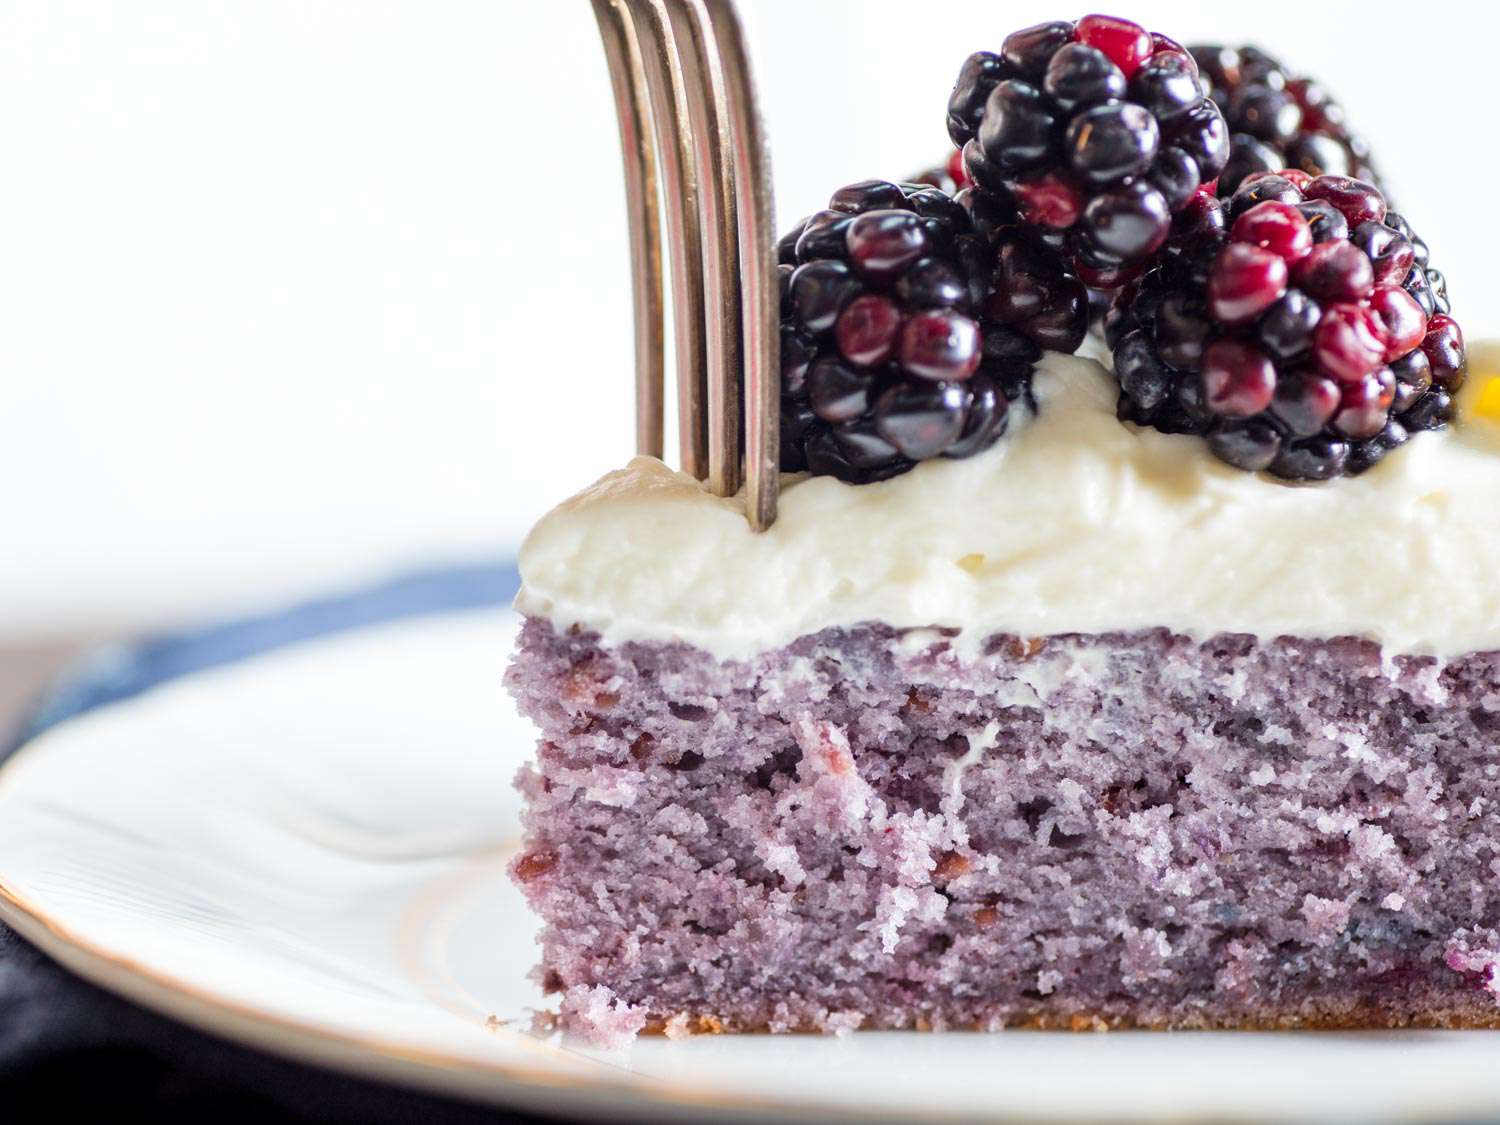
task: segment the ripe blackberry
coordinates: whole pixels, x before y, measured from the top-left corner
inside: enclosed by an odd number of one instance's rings
[[[836,191],[828,208],[799,223],[779,244],[782,296],[781,467],[862,483],[895,477],[923,459],[969,457],[992,445],[1005,432],[1010,405],[1029,398],[1034,365],[1045,349],[1073,352],[1082,343],[1088,324],[1083,286],[1013,228],[981,231],[965,205],[933,185],[871,180]]]
[[[1257,172],[1299,170],[1311,176],[1345,175],[1380,186],[1366,144],[1348,130],[1343,110],[1315,80],[1296,76],[1275,59],[1254,46],[1236,48],[1217,45],[1198,45],[1188,48],[1231,130],[1231,157],[1219,180],[1219,193],[1226,198],[1235,192],[1245,177]]]
[[[955,195],[960,191],[970,186],[970,182],[963,168],[962,151],[955,148],[944,162],[929,167],[911,177],[912,182],[924,186],[935,187],[951,195]]]
[[[972,211],[978,206],[985,219],[981,227],[993,241],[1002,231],[1028,227],[1016,209],[991,196],[979,199],[964,168],[962,150],[955,149],[946,163],[930,167],[912,177],[917,184],[937,187],[956,196],[961,203]],[[1101,320],[1110,308],[1112,291],[1087,287],[1090,325]],[[1045,235],[1039,238],[1033,234],[1026,239],[1041,248],[1054,249]]]
[[[1362,473],[1418,431],[1444,427],[1452,418],[1452,396],[1464,380],[1466,365],[1462,332],[1451,317],[1443,280],[1428,265],[1427,249],[1372,185],[1339,175],[1297,180],[1272,173],[1256,173],[1226,203],[1229,231],[1204,237],[1211,254],[1167,254],[1138,282],[1119,292],[1105,324],[1121,394],[1121,419],[1169,432],[1202,435],[1217,456],[1231,465],[1294,480],[1321,480]]]
[[[1126,20],[1092,14],[1078,21],[1041,24],[1009,35],[998,54],[978,51],[965,62],[948,105],[948,132],[963,151],[965,171],[979,192],[1017,213],[1055,250],[1066,254],[1079,276],[1094,289],[1116,288],[1142,267],[1168,239],[1174,213],[1181,212],[1202,189],[1210,189],[1229,157],[1229,133],[1217,106],[1204,95],[1193,58],[1176,43]]]

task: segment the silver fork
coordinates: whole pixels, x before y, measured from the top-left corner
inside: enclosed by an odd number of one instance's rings
[[[776,518],[779,450],[779,303],[769,160],[742,27],[733,0],[591,0],[609,64],[624,157],[633,280],[636,365],[636,437],[638,453],[662,457],[664,441],[665,347],[661,203],[665,204],[672,298],[681,467],[720,496],[733,496],[745,485],[747,517],[755,530],[766,529]]]

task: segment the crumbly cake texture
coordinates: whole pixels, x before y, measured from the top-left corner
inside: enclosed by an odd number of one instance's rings
[[[595,634],[529,619],[507,683],[542,734],[536,760],[521,771],[526,837],[512,874],[542,919],[540,983],[561,998],[561,1026],[598,1044],[621,1045],[641,1031],[848,1031],[856,1028],[1500,1026],[1500,652],[1449,660],[1387,656],[1371,641],[1221,638],[1200,642],[1164,631],[1038,638],[996,635],[970,653],[942,630],[829,629],[745,661],[723,661],[683,644],[602,644]]]

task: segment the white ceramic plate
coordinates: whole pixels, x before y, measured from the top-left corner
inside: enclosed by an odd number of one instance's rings
[[[602,1054],[530,1034],[530,1011],[546,1004],[529,980],[535,926],[502,871],[516,840],[518,805],[509,780],[531,749],[532,731],[511,709],[499,684],[515,617],[494,612],[427,619],[325,640],[195,677],[61,726],[26,749],[0,773],[0,914],[60,961],[98,983],[191,1023],[283,1054],[469,1097],[604,1116],[794,1117],[812,1120],[1058,1118],[1229,1120],[1475,1118],[1500,1114],[1500,1034],[1427,1032],[1370,1034],[1164,1033],[859,1033],[843,1040],[768,1036],[643,1039],[628,1052]]]

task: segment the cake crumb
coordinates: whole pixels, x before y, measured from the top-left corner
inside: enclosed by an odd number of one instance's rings
[[[1476,987],[1483,990],[1500,1000],[1500,950],[1489,946],[1476,944],[1468,933],[1461,931],[1451,941],[1445,959],[1447,966],[1471,979]],[[1492,940],[1495,936],[1492,931],[1488,935]]]
[[[1308,893],[1303,900],[1301,912],[1308,926],[1310,939],[1319,946],[1328,945],[1335,941],[1347,926],[1350,910],[1348,905],[1340,901],[1327,899]]]
[[[562,1003],[560,1017],[570,1036],[577,1038],[588,1045],[607,1050],[619,1050],[629,1047],[648,1021],[645,1009],[632,1006],[620,1000],[611,989],[600,985],[575,985],[566,990]]]
[[[828,1013],[823,1023],[823,1030],[838,1037],[844,1037],[856,1030],[864,1023],[865,1018],[864,1014],[858,1011],[836,1011]]]

